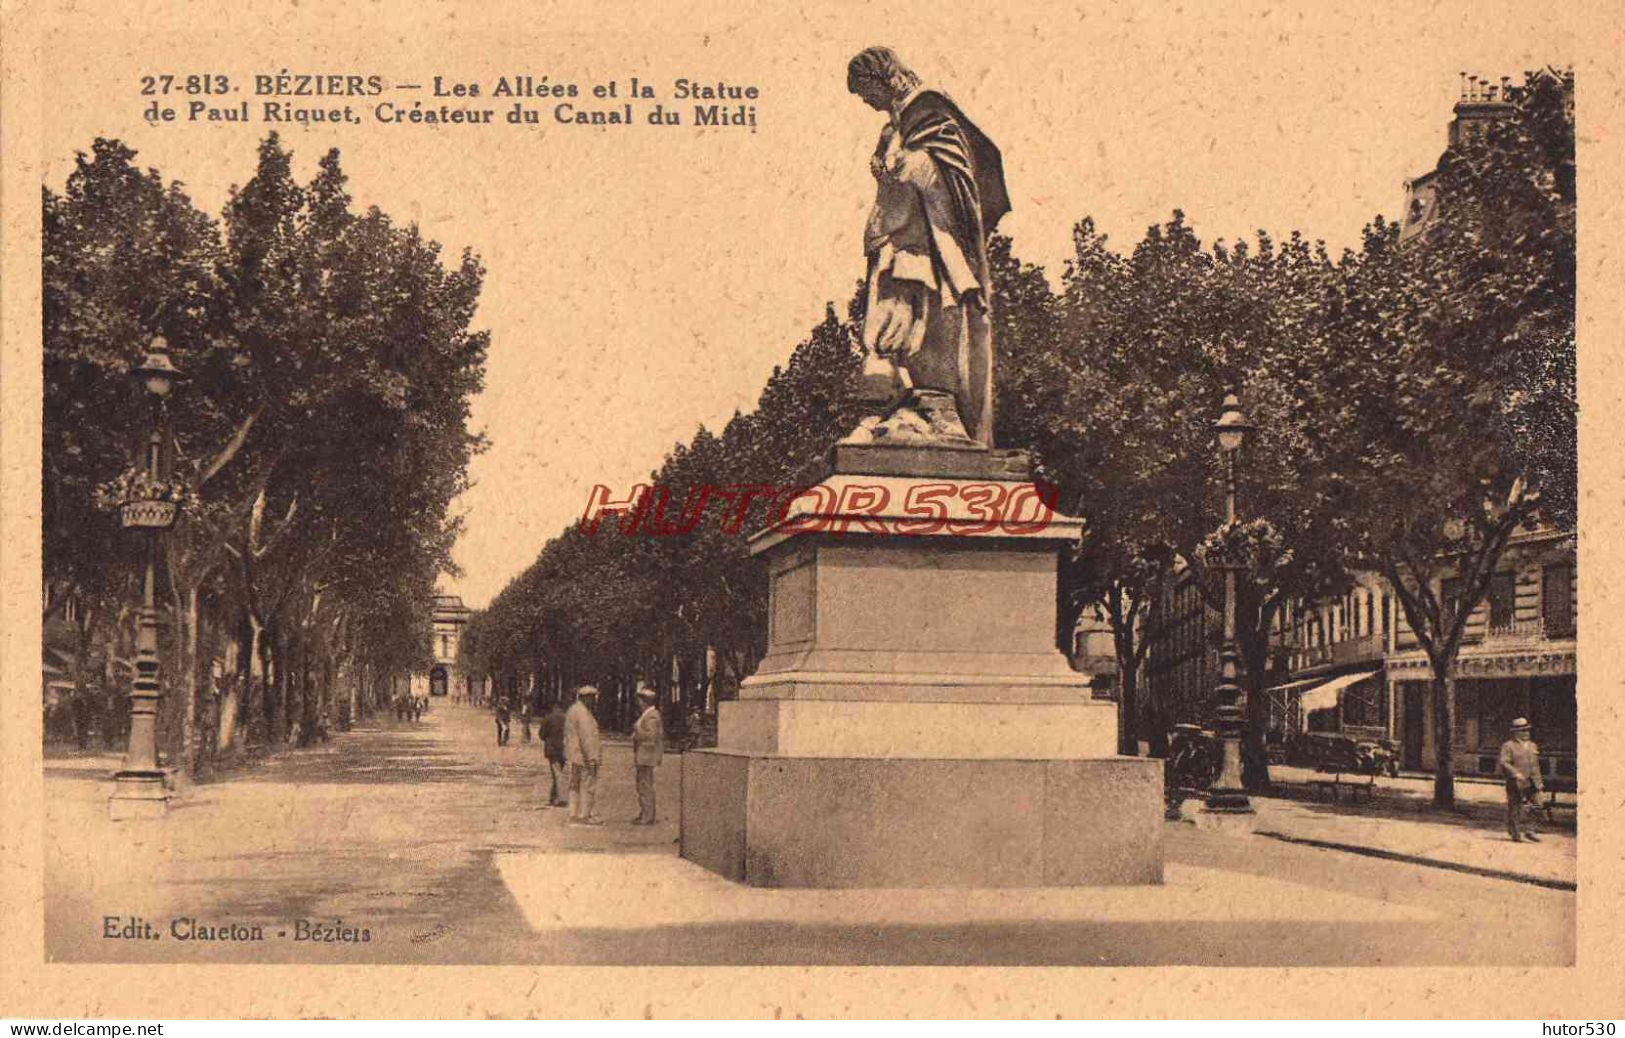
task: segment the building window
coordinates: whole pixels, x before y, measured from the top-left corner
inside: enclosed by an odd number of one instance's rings
[[[1508,629],[1513,625],[1515,617],[1516,589],[1516,574],[1510,570],[1493,573],[1489,587],[1489,622],[1492,629],[1501,630]]]
[[[1382,629],[1385,647],[1391,648],[1388,637],[1391,624],[1391,599],[1388,593],[1382,593],[1381,612]]]
[[[1545,633],[1548,638],[1571,638],[1575,632],[1575,621],[1573,607],[1573,594],[1574,572],[1572,564],[1566,562],[1544,566],[1542,573],[1542,614]]]
[[[449,655],[449,637],[446,635],[441,635],[440,642],[440,654],[441,658],[447,658]]]

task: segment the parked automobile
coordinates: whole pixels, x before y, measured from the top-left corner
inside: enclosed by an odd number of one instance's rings
[[[1398,776],[1398,753],[1391,740],[1361,739],[1342,732],[1310,732],[1298,735],[1288,740],[1286,748],[1286,762],[1297,766],[1318,768],[1353,765],[1351,769],[1362,774],[1383,774]]]
[[[1222,767],[1222,743],[1214,731],[1195,724],[1177,724],[1170,733],[1168,755],[1165,773],[1166,783],[1172,792],[1192,793],[1207,790],[1216,779]]]

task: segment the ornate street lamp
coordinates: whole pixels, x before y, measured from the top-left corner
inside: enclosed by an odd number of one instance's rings
[[[168,417],[165,400],[182,374],[171,362],[163,336],[154,336],[144,362],[131,369],[131,375],[148,393],[154,410],[143,459],[142,479],[121,507],[122,526],[136,531],[143,543],[144,564],[141,607],[138,612],[135,667],[136,671],[130,696],[130,729],[124,765],[115,775],[115,786],[110,802],[110,815],[114,820],[160,817],[166,813],[168,796],[164,774],[157,765],[156,722],[161,693],[157,611],[155,603],[157,568],[163,531],[173,525],[179,505],[178,496],[164,483],[163,446],[168,434]]]
[[[1220,772],[1210,789],[1206,806],[1208,812],[1233,815],[1251,814],[1253,810],[1242,783],[1241,738],[1244,725],[1244,703],[1239,678],[1240,656],[1236,642],[1237,560],[1227,551],[1222,554],[1225,583],[1223,642],[1220,655],[1220,680],[1216,690],[1217,704],[1215,726],[1222,740],[1222,760]],[[1227,392],[1221,415],[1214,425],[1216,439],[1225,463],[1225,522],[1227,529],[1236,523],[1237,457],[1248,434],[1256,428],[1242,411],[1237,393]]]

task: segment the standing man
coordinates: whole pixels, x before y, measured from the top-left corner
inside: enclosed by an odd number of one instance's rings
[[[602,825],[602,820],[595,814],[595,799],[598,770],[601,760],[601,736],[592,708],[596,703],[599,691],[591,685],[582,685],[576,692],[576,699],[565,714],[565,757],[571,768],[569,796],[571,825]]]
[[[656,822],[655,770],[662,758],[664,747],[663,723],[657,704],[657,693],[645,684],[640,683],[636,691],[636,697],[643,710],[634,726],[633,741],[636,788],[640,811],[632,824],[651,825]]]
[[[507,745],[510,725],[510,712],[508,700],[504,695],[497,699],[494,709],[494,713],[499,747]]]
[[[520,710],[520,721],[522,726],[524,742],[528,744],[531,740],[531,728],[533,712],[531,693],[527,692],[522,695]]]
[[[1526,718],[1516,718],[1512,725],[1510,738],[1502,744],[1499,760],[1499,770],[1505,781],[1507,804],[1507,828],[1512,840],[1518,842],[1525,838],[1533,842],[1539,842],[1539,838],[1530,818],[1524,813],[1524,804],[1531,792],[1536,798],[1543,789],[1537,746],[1532,740],[1530,724]]]
[[[549,803],[550,807],[567,806],[567,800],[561,794],[561,777],[565,777],[565,753],[566,715],[562,704],[555,698],[542,722],[541,735],[552,781]],[[566,776],[563,788],[567,791],[569,782]]]

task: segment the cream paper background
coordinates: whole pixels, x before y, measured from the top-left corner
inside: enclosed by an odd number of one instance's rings
[[[264,1016],[1503,1016],[1575,1019],[1625,1015],[1620,952],[1622,766],[1616,752],[1623,670],[1612,644],[1622,558],[1609,550],[1624,488],[1614,439],[1619,403],[1621,27],[1611,4],[1380,3],[1338,10],[1313,4],[744,4],[433,4],[390,1],[355,5],[151,3],[3,4],[3,207],[0,483],[3,487],[0,742],[1,877],[0,1015],[91,1017]],[[1580,730],[1587,760],[1580,835],[1578,967],[1547,970],[1299,969],[727,968],[76,966],[42,964],[40,719],[34,695],[39,635],[39,187],[60,184],[95,135],[121,137],[211,214],[247,178],[266,126],[144,125],[138,77],[150,73],[354,72],[413,82],[526,74],[586,84],[640,75],[667,95],[676,76],[758,85],[758,129],[491,127],[279,127],[304,180],[328,145],[339,145],[357,207],[375,204],[455,251],[472,246],[490,268],[476,325],[494,331],[487,389],[474,414],[498,444],[475,464],[457,591],[479,606],[578,513],[593,482],[619,489],[645,475],[671,444],[752,405],[769,371],[861,274],[861,225],[872,191],[866,161],[879,120],[844,91],[845,59],[880,42],[957,99],[1003,149],[1016,209],[1002,225],[1021,257],[1059,274],[1072,222],[1093,214],[1121,249],[1179,205],[1204,241],[1299,228],[1340,250],[1374,213],[1399,214],[1404,178],[1424,172],[1442,150],[1458,69],[1498,76],[1571,60],[1577,69],[1580,191],[1582,476]],[[480,97],[467,105],[505,110],[510,101]]]

